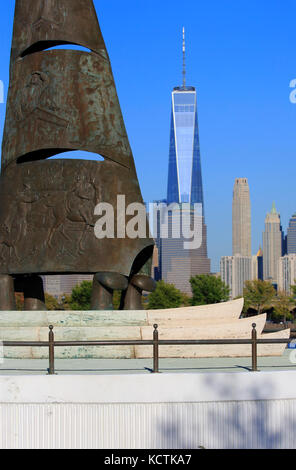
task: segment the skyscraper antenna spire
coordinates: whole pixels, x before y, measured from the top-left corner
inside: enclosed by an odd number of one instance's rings
[[[185,27],[183,27],[183,87],[185,90],[186,86],[186,50],[185,33]]]

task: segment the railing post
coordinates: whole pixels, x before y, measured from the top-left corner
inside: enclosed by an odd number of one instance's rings
[[[256,325],[254,322],[252,325],[252,370],[253,372],[258,370],[257,367],[257,334]]]
[[[154,325],[153,340],[153,373],[159,373],[159,340],[158,325],[156,324]]]
[[[55,374],[54,353],[54,336],[53,327],[51,324],[49,327],[49,366],[48,373],[49,375],[53,375]]]

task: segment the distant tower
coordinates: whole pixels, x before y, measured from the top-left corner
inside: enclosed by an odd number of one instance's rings
[[[233,193],[232,232],[232,251],[233,256],[238,255],[249,257],[251,257],[251,218],[250,195],[248,182],[247,178],[237,178],[235,181]]]
[[[197,102],[197,92],[195,87],[186,85],[185,50],[185,31],[183,28],[183,85],[180,87],[175,87],[172,93],[172,107],[169,158],[168,185],[167,192],[167,203],[188,203],[192,204],[197,203],[204,205],[204,203],[199,136]]]
[[[287,254],[296,254],[296,214],[294,214],[290,220],[289,222],[289,226],[287,232]]]
[[[278,284],[278,264],[282,254],[283,234],[281,225],[280,214],[276,210],[274,202],[273,204],[271,212],[267,213],[265,220],[265,230],[263,234],[263,274],[264,280],[270,280],[273,284]]]
[[[168,175],[167,198],[167,204],[178,203],[182,211],[193,211],[193,204],[200,204],[202,217],[202,245],[197,249],[184,250],[184,242],[183,238],[175,239],[170,238],[161,241],[160,263],[163,280],[173,284],[184,292],[191,292],[189,280],[192,276],[210,273],[210,261],[207,254],[207,230],[204,217],[204,201],[199,138],[197,102],[197,93],[196,88],[186,84],[186,61],[185,31],[183,27],[183,76],[182,85],[173,89],[172,96],[172,104]],[[168,219],[170,223],[174,219]],[[186,203],[187,207],[183,208]]]

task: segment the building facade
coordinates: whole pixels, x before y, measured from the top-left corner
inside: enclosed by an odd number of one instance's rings
[[[44,292],[56,298],[60,298],[64,295],[71,295],[73,288],[80,284],[84,281],[88,281],[93,282],[93,275],[47,275],[43,277],[42,275],[44,288]]]
[[[221,279],[230,289],[230,295],[231,299],[241,296],[243,296],[243,290],[245,286],[245,282],[252,279],[252,257],[247,257],[239,255],[232,256],[225,256],[221,258],[220,267],[220,271]]]
[[[232,218],[232,252],[233,256],[238,255],[245,257],[251,257],[251,215],[250,192],[247,178],[236,178],[233,191]]]
[[[210,273],[210,261],[207,256],[207,247],[205,241],[207,237],[206,227],[203,221],[202,210],[200,207],[200,213],[195,213],[190,204],[179,204],[180,211],[169,211],[167,218],[168,232],[168,237],[161,237],[161,259],[162,279],[169,284],[173,284],[184,293],[191,294],[190,278],[197,275]],[[189,231],[193,231],[194,226],[195,239],[188,237]],[[194,249],[187,245],[195,245]]]
[[[280,214],[276,210],[274,203],[271,212],[267,213],[265,220],[265,230],[263,233],[263,276],[264,280],[268,280],[274,284],[278,285],[278,266],[279,260],[282,256],[283,252],[283,234],[281,225]]]
[[[291,218],[289,222],[289,224],[287,232],[287,254],[296,254],[296,214],[294,214]]]
[[[288,294],[291,294],[291,285],[296,285],[296,254],[289,254],[284,256],[279,259],[278,268],[278,286],[279,290],[284,291]]]

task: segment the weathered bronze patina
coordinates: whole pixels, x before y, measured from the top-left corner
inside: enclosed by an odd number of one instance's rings
[[[141,276],[139,292],[153,288],[148,276],[143,276],[152,253],[153,243],[147,226],[147,237],[134,239],[124,238],[96,238],[94,228],[96,222],[95,207],[102,202],[112,205],[117,220],[117,195],[124,195],[126,204],[143,203],[132,154],[117,95],[110,63],[92,0],[16,0],[15,17],[10,70],[10,84],[2,149],[2,165],[0,185],[0,309],[14,309],[12,287],[25,293],[26,308],[34,310],[45,308],[40,275],[59,273],[65,274],[82,273],[94,274],[93,308],[112,308],[112,294],[114,289],[123,290],[122,308],[131,308],[137,303],[129,293],[137,284],[136,277]],[[49,157],[73,150],[91,152],[103,157],[104,161],[62,159],[48,160]],[[46,49],[65,44],[85,46],[90,51],[53,49]]]

